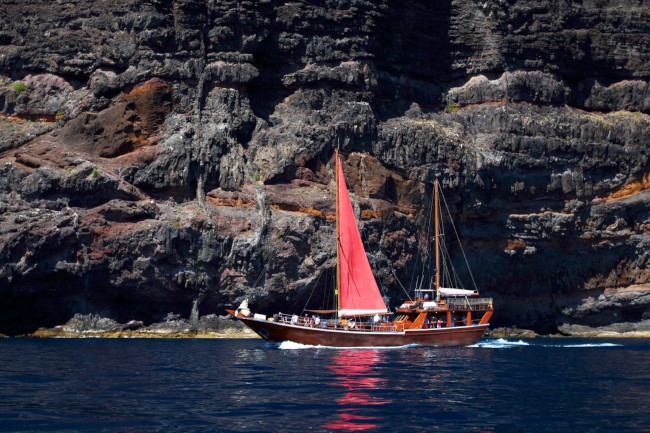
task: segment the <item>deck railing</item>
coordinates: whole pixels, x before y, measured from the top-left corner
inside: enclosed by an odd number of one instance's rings
[[[317,322],[313,317],[297,316],[282,313],[274,315],[273,320],[281,323],[292,324],[297,326],[301,326],[334,330],[349,330],[365,332],[394,332],[403,329],[403,323],[385,322],[379,322],[375,323],[369,322],[361,322],[349,319],[321,319]],[[466,317],[459,317],[455,316],[452,320],[451,326],[467,326]],[[439,327],[436,320],[424,325],[425,328],[435,328]],[[476,325],[480,323],[481,317],[472,318],[471,324]],[[441,323],[441,327],[447,327],[446,318],[442,318]],[[483,304],[474,302],[472,309],[476,309]],[[459,309],[468,309],[467,305],[463,304]],[[486,298],[486,302],[491,302],[491,298]]]
[[[328,329],[346,330],[384,332],[396,331],[397,329],[395,325],[391,323],[379,322],[375,323],[367,322],[361,322],[349,319],[319,319],[317,322],[313,317],[297,316],[281,313],[274,316],[274,320],[283,323],[292,324],[300,326],[313,327]]]

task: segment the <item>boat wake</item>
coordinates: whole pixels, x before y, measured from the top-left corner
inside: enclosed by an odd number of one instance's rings
[[[529,346],[531,344],[522,340],[516,341],[511,341],[501,338],[492,340],[490,339],[481,340],[476,344],[467,347],[492,348],[508,348],[525,346]]]
[[[322,346],[316,346],[303,344],[290,341],[283,341],[285,342],[277,343],[271,343],[273,347],[275,347],[281,350],[291,350],[308,349],[319,348]]]
[[[516,341],[500,338],[498,339],[484,339],[473,345],[467,346],[473,348],[505,349],[510,348],[531,346],[534,347],[560,348],[587,348],[610,347],[619,347],[623,345],[612,343],[578,343],[560,344],[535,344],[535,342],[528,342],[521,340]],[[372,350],[401,349],[419,347],[418,345],[413,344],[402,346],[357,347],[324,346],[318,345],[308,345],[289,341],[285,341],[280,343],[267,343],[272,347],[282,350],[318,349],[351,350]]]
[[[541,346],[545,347],[549,347],[572,348],[582,348],[605,347],[618,347],[623,346],[622,344],[608,343],[588,343],[584,344],[568,344],[564,345],[560,344],[558,345],[541,345]]]
[[[303,344],[290,341],[285,341],[280,343],[271,343],[273,347],[282,350],[290,350],[313,349],[332,349],[339,350],[343,349],[348,350],[372,350],[379,349],[383,350],[388,349],[401,349],[414,347],[418,347],[418,345],[412,344],[401,346],[384,346],[362,347],[348,347],[332,346],[310,345]]]
[[[536,344],[533,342],[525,342],[521,340],[516,341],[512,341],[501,338],[492,340],[490,339],[481,340],[476,344],[467,347],[488,348],[508,348],[528,346],[555,348],[585,348],[608,347],[618,347],[622,346],[621,344],[609,343],[585,343],[577,344],[573,343],[567,344]]]

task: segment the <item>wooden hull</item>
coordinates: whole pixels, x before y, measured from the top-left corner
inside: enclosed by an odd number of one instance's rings
[[[260,320],[249,317],[235,316],[232,311],[228,311],[232,316],[241,321],[264,339],[273,342],[280,342],[289,341],[307,345],[337,347],[396,347],[408,345],[443,346],[468,346],[476,343],[488,328],[489,324],[445,328],[413,329],[403,331],[379,332],[336,329],[328,329]]]

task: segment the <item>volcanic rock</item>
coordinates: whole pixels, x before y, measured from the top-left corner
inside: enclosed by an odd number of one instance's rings
[[[172,0],[78,1],[6,0],[0,10],[0,314],[0,333],[15,334],[66,323],[78,313],[126,323],[136,317],[145,324],[162,323],[169,310],[196,321],[247,298],[258,312],[296,311],[325,293],[335,272],[333,149],[340,148],[347,181],[371,263],[392,308],[418,282],[431,239],[427,236],[433,179],[440,181],[466,256],[452,244],[449,258],[466,286],[475,281],[483,296],[494,297],[494,326],[524,328],[546,333],[569,327],[643,323],[649,316],[650,186],[650,10],[639,1],[625,0],[593,2],[511,1],[489,2],[446,1],[226,1]],[[474,277],[462,269],[466,257]]]

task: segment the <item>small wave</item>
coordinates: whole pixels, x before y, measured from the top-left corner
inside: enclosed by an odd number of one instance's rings
[[[544,347],[572,348],[603,347],[618,347],[623,346],[622,344],[608,343],[587,343],[586,344],[582,344],[550,345],[541,345]]]
[[[493,340],[488,339],[479,341],[477,344],[469,346],[467,347],[492,348],[507,348],[525,346],[530,346],[530,344],[521,340],[517,341],[511,341],[501,338]]]
[[[554,348],[583,348],[606,347],[618,347],[623,346],[622,344],[610,343],[592,343],[558,344],[538,344],[521,341],[512,341],[501,338],[492,340],[490,339],[481,340],[476,344],[468,347],[489,348],[507,348],[527,346]]]

